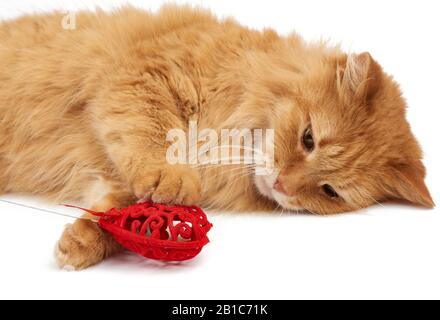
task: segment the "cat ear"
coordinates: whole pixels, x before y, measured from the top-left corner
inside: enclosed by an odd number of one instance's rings
[[[354,101],[361,102],[367,102],[377,91],[380,85],[382,75],[383,71],[379,64],[374,60],[368,52],[360,54],[352,54],[347,57],[345,62],[338,66],[337,74],[338,82],[338,89],[341,96],[344,99],[349,103]]]
[[[424,181],[425,174],[425,170],[422,163],[399,165],[392,166],[392,184],[391,186],[393,197],[405,200],[415,204],[429,208],[433,208],[435,205]]]

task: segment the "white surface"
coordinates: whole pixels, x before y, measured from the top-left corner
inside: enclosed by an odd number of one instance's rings
[[[428,210],[392,205],[374,207],[359,213],[328,217],[298,215],[268,216],[221,214],[210,218],[215,225],[210,234],[211,242],[196,260],[180,265],[166,265],[145,260],[129,254],[122,255],[80,273],[68,273],[57,270],[52,259],[52,249],[65,224],[73,220],[0,203],[0,298],[95,298],[174,299],[211,298],[240,299],[267,298],[440,298],[440,220],[439,209]],[[440,5],[438,1],[307,1],[263,1],[257,2],[210,0],[191,2],[211,7],[220,15],[233,15],[244,24],[258,28],[270,26],[284,33],[294,29],[309,39],[330,38],[336,42],[342,42],[345,49],[356,51],[369,51],[401,83],[409,104],[408,116],[415,132],[425,150],[428,173],[428,183],[435,201],[439,201],[439,174],[440,151],[438,147],[440,132],[439,120],[438,79],[440,72],[440,49],[438,39]],[[90,8],[97,4],[107,8],[124,1],[12,1],[0,0],[0,18],[12,17],[18,14],[63,7],[71,9],[74,3]],[[146,8],[157,8],[163,1],[130,1]],[[14,197],[19,201],[31,203],[35,200]],[[72,212],[58,206],[57,211]]]

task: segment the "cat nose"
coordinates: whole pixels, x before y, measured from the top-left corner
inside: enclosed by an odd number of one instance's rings
[[[285,194],[286,194],[286,191],[279,177],[278,177],[273,186],[273,189],[280,193]]]

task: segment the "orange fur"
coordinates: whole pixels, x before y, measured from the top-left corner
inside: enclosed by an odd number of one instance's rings
[[[368,54],[348,55],[323,43],[307,44],[297,35],[282,37],[272,30],[260,32],[247,29],[231,19],[220,21],[206,11],[184,7],[167,6],[155,15],[127,7],[113,13],[81,13],[77,15],[77,30],[62,30],[60,14],[25,17],[0,24],[0,192],[32,193],[51,199],[84,202],[92,196],[98,204],[107,195],[124,194],[128,196],[110,205],[121,205],[134,194],[139,198],[152,198],[158,201],[185,203],[197,202],[206,207],[239,211],[254,210],[274,210],[280,205],[286,208],[302,208],[322,214],[354,210],[388,199],[402,199],[429,207],[434,204],[423,181],[425,173],[419,147],[405,118],[405,103],[397,85]],[[171,128],[187,128],[189,119],[197,121],[199,128],[276,128],[276,165],[287,194],[273,193],[271,178],[254,177],[246,168],[170,166],[165,163],[166,133]],[[302,133],[311,124],[317,146],[313,153],[307,154],[301,144]],[[342,197],[332,200],[322,193],[321,185],[329,182]],[[91,263],[75,263],[78,268],[96,263],[103,254],[92,250]],[[98,196],[97,186],[103,184],[108,190]],[[67,259],[61,265],[74,264],[78,257]],[[72,243],[71,239],[62,238],[60,243]],[[70,250],[63,247],[64,254]]]

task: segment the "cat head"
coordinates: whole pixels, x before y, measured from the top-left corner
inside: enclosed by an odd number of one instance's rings
[[[255,176],[255,183],[259,192],[287,209],[302,209],[323,214],[357,210],[387,200],[402,200],[418,205],[431,208],[434,203],[424,182],[425,174],[421,150],[405,117],[406,104],[396,83],[368,53],[347,55],[337,51],[324,53],[322,47],[314,57],[312,52],[301,60],[302,64],[290,65],[280,57],[277,62],[268,59],[256,69],[243,109],[249,111],[248,118],[253,117],[254,125],[275,128],[275,173],[265,176]]]

